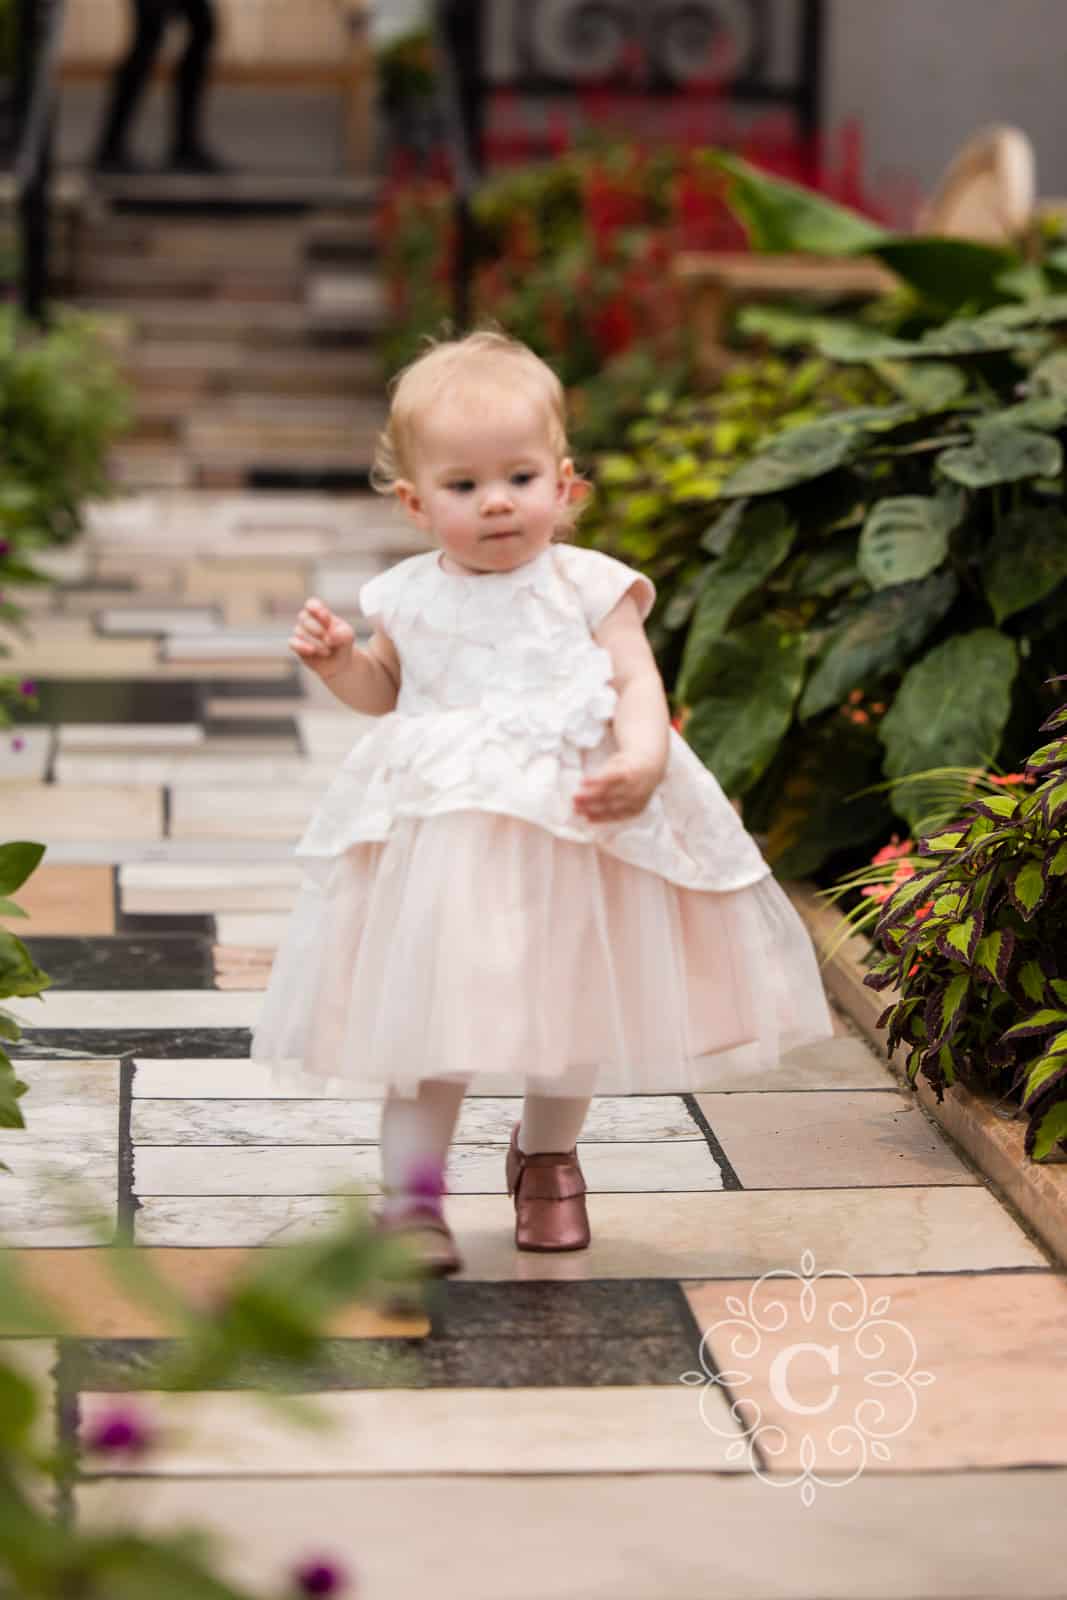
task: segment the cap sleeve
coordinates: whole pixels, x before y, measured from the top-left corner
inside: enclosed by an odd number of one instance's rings
[[[365,618],[375,627],[380,627],[387,632],[390,612],[390,592],[392,587],[389,570],[377,575],[361,586],[358,596],[359,606]]]
[[[591,631],[595,630],[627,592],[633,592],[642,623],[652,610],[656,595],[655,585],[644,574],[602,551],[578,546],[561,545],[567,571],[581,594],[586,620]]]

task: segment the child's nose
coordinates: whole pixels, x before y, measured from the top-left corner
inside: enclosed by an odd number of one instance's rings
[[[507,487],[503,485],[487,486],[483,499],[482,505],[485,512],[490,512],[501,509],[509,509],[511,505],[511,498]]]

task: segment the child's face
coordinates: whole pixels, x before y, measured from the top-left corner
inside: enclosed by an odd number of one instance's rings
[[[470,572],[508,571],[536,557],[550,542],[570,493],[574,466],[568,457],[557,463],[544,419],[528,401],[504,401],[493,416],[475,420],[453,407],[425,421],[419,426],[414,481],[399,480],[396,492],[415,522],[430,531],[452,563]]]

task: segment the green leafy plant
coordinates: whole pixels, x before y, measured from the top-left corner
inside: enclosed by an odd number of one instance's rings
[[[1042,729],[1052,737],[1026,761],[1024,776],[1034,780],[1032,789],[983,795],[965,807],[958,818],[921,837],[908,874],[886,898],[874,935],[881,949],[864,981],[877,990],[895,989],[896,996],[879,1021],[888,1028],[888,1047],[904,1046],[908,1076],[914,1081],[920,1071],[943,1099],[945,1086],[968,1080],[1017,1097],[1027,1117],[1025,1151],[1038,1161],[1067,1139],[1067,703],[1045,720]]]
[[[0,999],[36,997],[51,981],[36,965],[23,941],[3,927],[0,931]],[[36,868],[44,854],[44,845],[25,841],[17,841],[0,846],[0,916],[7,918],[23,918],[27,914],[10,897],[22,886]],[[26,1125],[18,1102],[28,1087],[18,1076],[7,1050],[0,1046],[0,1128],[21,1128]],[[8,1010],[0,1008],[0,1038],[7,1044],[17,1042],[21,1032],[16,1018]],[[0,1162],[0,1172],[9,1170],[4,1162]]]

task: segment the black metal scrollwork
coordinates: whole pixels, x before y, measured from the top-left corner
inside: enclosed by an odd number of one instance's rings
[[[592,81],[661,92],[680,87],[717,69],[732,80],[754,81],[765,69],[769,23],[766,0],[526,0],[515,12],[514,60],[517,80],[527,89],[573,88]]]

